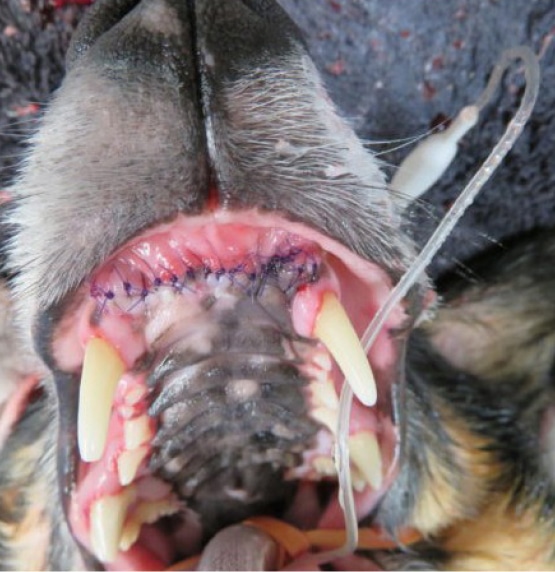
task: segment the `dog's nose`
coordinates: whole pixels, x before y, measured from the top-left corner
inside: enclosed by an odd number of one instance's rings
[[[240,79],[241,75],[271,63],[275,65],[281,59],[298,52],[298,48],[302,41],[300,33],[287,15],[274,0],[200,0],[195,3],[195,22],[201,63],[212,81],[232,81]]]
[[[306,54],[299,31],[275,0],[98,0],[90,9],[73,38],[67,57],[69,73],[91,72],[123,90],[118,105],[133,95],[133,105],[140,105],[144,111],[156,108],[156,101],[175,102],[175,108],[171,113],[180,117],[187,124],[183,134],[188,145],[187,153],[194,156],[197,181],[213,181],[220,192],[223,188],[240,186],[229,171],[229,150],[224,146],[232,131],[237,130],[230,110],[241,97],[241,93],[230,94],[230,86],[237,86],[238,91],[250,85],[258,94],[268,90],[271,82],[268,78],[273,72],[273,83],[292,77],[293,62],[299,63]],[[188,190],[189,205],[197,205],[208,192],[199,182],[195,191]],[[200,164],[200,157],[207,158],[208,170]]]
[[[67,57],[68,70],[82,66],[98,66],[101,71],[113,78],[123,77],[129,81],[135,76],[157,77],[165,83],[174,83],[182,89],[189,90],[194,83],[196,65],[194,60],[195,54],[194,31],[187,2],[178,0],[101,0],[92,7],[73,38]]]
[[[209,83],[237,79],[245,71],[267,63],[294,50],[301,40],[297,29],[275,0],[99,0],[90,10],[74,37],[67,56],[68,69],[75,67],[86,57],[115,72],[132,70],[166,76],[168,80],[179,81],[181,85],[192,83],[191,79]]]

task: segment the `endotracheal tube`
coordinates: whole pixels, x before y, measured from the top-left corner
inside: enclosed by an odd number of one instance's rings
[[[463,109],[449,130],[433,137],[443,136],[444,143],[449,147],[444,154],[440,154],[433,181],[427,181],[428,186],[434,183],[451,162],[458,140],[476,123],[479,113],[491,99],[496,90],[505,71],[516,61],[521,60],[524,67],[526,86],[519,108],[500,139],[480,168],[456,200],[410,268],[403,276],[372,320],[364,333],[361,342],[367,354],[391,311],[401,302],[423,273],[456,224],[512,147],[529,119],[539,91],[540,71],[537,57],[528,47],[522,46],[504,51],[493,72],[486,88],[476,103]],[[346,534],[346,541],[343,547],[316,555],[316,560],[322,564],[354,552],[358,542],[358,524],[351,481],[348,440],[353,394],[349,383],[344,383],[341,392],[335,449],[334,453],[339,483],[339,501],[344,514]],[[417,166],[424,165],[429,168],[429,153],[434,151],[436,144],[430,145],[426,139],[409,156],[415,179],[415,186],[423,188]]]

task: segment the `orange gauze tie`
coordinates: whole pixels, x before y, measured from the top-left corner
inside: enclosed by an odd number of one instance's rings
[[[282,521],[271,517],[254,517],[247,520],[242,523],[255,527],[269,535],[282,549],[287,556],[292,560],[313,549],[326,550],[339,548],[344,545],[346,534],[343,529],[319,529],[304,531]],[[382,530],[375,528],[363,528],[359,528],[359,535],[357,549],[364,550],[390,549],[413,544],[422,539],[422,535],[414,529],[409,527],[402,529],[394,540]]]
[[[311,545],[306,533],[291,525],[275,518],[262,516],[249,518],[242,523],[248,526],[251,526],[263,532],[272,538],[281,549],[280,560],[278,567],[279,570],[286,565],[288,561],[294,560],[303,554],[307,553],[310,549]]]
[[[198,564],[201,558],[200,554],[195,556],[189,557],[172,565],[165,570],[168,572],[174,572],[191,571],[196,570]]]
[[[255,528],[265,533],[275,541],[281,550],[280,559],[277,569],[281,569],[288,563],[311,551],[311,549],[324,550],[336,549],[344,544],[346,535],[344,530],[336,529],[318,529],[303,531],[285,522],[272,517],[259,516],[247,519],[242,524]],[[390,549],[413,544],[422,539],[422,535],[414,529],[406,527],[393,539],[377,528],[363,528],[359,528],[359,537],[357,549],[364,550]],[[193,570],[200,560],[200,556],[194,556],[172,566],[167,569],[168,571],[187,570]]]
[[[277,570],[282,569],[288,562],[297,558],[310,550],[310,541],[304,532],[295,527],[277,519],[270,517],[253,517],[244,521],[243,525],[250,526],[263,532],[275,541],[280,551],[278,558]],[[194,570],[200,559],[200,556],[193,556],[173,565],[166,570],[173,571]]]
[[[366,550],[389,549],[412,544],[422,539],[422,535],[414,529],[408,527],[404,529],[393,539],[381,530],[376,528],[367,528],[361,527],[359,531],[357,550]],[[344,530],[320,529],[308,531],[305,533],[312,547],[320,549],[334,549],[343,546],[345,542],[346,535]]]

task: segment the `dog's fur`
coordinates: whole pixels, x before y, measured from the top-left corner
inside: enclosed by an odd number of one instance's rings
[[[411,242],[401,231],[377,167],[346,127],[338,130],[334,110],[321,95],[322,88],[289,23],[281,22],[288,33],[260,60],[255,50],[240,54],[252,70],[239,70],[232,60],[210,87],[214,106],[230,103],[225,118],[211,125],[213,139],[205,143],[200,117],[194,108],[181,109],[196,98],[196,88],[183,100],[176,96],[175,82],[193,73],[163,59],[168,53],[153,51],[154,60],[140,70],[149,81],[147,93],[119,63],[105,44],[95,46],[95,29],[87,28],[75,42],[68,79],[50,107],[13,191],[19,204],[8,219],[16,228],[10,252],[20,324],[27,336],[38,335],[35,344],[47,364],[57,374],[49,352],[49,335],[56,319],[57,305],[113,249],[139,230],[176,212],[198,213],[205,199],[202,191],[208,178],[207,157],[198,155],[190,140],[216,154],[221,181],[230,189],[225,201],[234,207],[261,204],[299,218],[349,245],[355,252],[379,262],[397,279],[413,257]],[[410,548],[375,553],[374,558],[387,567],[458,569],[554,569],[555,497],[555,407],[553,378],[555,350],[555,242],[550,231],[496,249],[470,267],[476,283],[461,280],[442,283],[439,309],[411,333],[406,354],[406,374],[404,459],[400,473],[373,518],[393,533],[409,525],[420,531],[424,539]],[[26,376],[40,375],[39,386],[29,383],[21,416],[8,426],[0,458],[0,569],[70,569],[84,566],[67,528],[60,503],[56,465],[57,431],[64,437],[64,419],[58,419],[58,400],[72,398],[56,392],[52,373],[22,348],[14,347],[11,302],[4,297],[5,319],[0,339],[7,339],[3,374],[12,386]],[[187,15],[159,19],[161,2],[154,12],[140,11],[133,16],[153,34],[163,34],[179,54]],[[344,175],[330,180],[318,167],[332,163],[346,166]],[[296,140],[296,147],[277,150],[264,141]],[[208,52],[223,30],[205,31]],[[105,2],[98,7],[97,18],[112,18]],[[195,191],[185,197],[180,192],[185,185]],[[276,57],[277,66],[259,69]],[[265,90],[269,78],[279,89]],[[153,199],[153,183],[163,190]],[[116,30],[110,39],[115,43],[122,33]],[[354,197],[350,203],[340,197],[345,193]],[[248,188],[248,193],[239,196],[234,190]],[[223,20],[239,17],[231,11]]]
[[[467,280],[452,281],[447,287],[443,304],[436,316],[413,332],[407,355],[408,396],[408,459],[404,489],[414,506],[410,522],[435,538],[441,564],[449,569],[554,569],[553,537],[555,493],[553,474],[553,441],[555,330],[555,280],[551,270],[555,257],[553,233],[526,236],[502,249],[497,247],[471,265],[476,283],[469,285]]]

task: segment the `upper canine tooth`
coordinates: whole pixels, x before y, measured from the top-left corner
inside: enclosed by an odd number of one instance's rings
[[[125,369],[124,363],[114,348],[106,341],[100,338],[93,338],[88,342],[85,352],[81,378],[78,417],[78,441],[81,458],[87,462],[97,461],[102,457],[106,443],[113,399],[117,384]]]
[[[111,562],[117,557],[124,524],[127,516],[127,512],[130,505],[136,498],[136,492],[134,487],[127,487],[120,494],[98,498],[91,506],[90,519],[90,536],[92,549],[96,557],[102,562]]]
[[[382,459],[378,443],[375,434],[369,431],[361,431],[361,432],[351,435],[348,442],[351,460],[353,464],[366,482],[371,485],[373,489],[380,489],[382,482]]]
[[[377,397],[376,383],[366,355],[358,337],[345,311],[334,293],[328,291],[324,296],[321,308],[315,322],[314,333],[328,349],[338,365],[357,398],[366,406],[372,406],[376,403]]]

